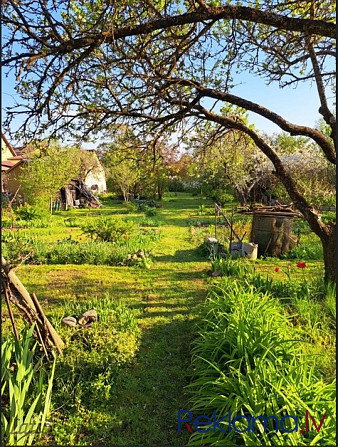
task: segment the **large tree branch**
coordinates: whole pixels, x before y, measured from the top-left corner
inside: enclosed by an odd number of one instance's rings
[[[50,37],[41,37],[31,32],[28,24],[22,15],[15,1],[10,1],[11,5],[22,18],[24,30],[28,33],[28,36],[38,41],[48,48],[32,53],[32,56],[38,56],[43,57],[58,54],[60,55],[67,54],[79,49],[91,46],[97,47],[103,43],[111,43],[119,39],[134,36],[149,34],[157,30],[163,30],[183,25],[200,23],[207,21],[217,21],[227,19],[236,19],[258,23],[274,27],[274,28],[297,32],[323,36],[335,38],[335,24],[319,20],[312,20],[289,17],[269,11],[263,11],[258,9],[234,5],[228,5],[217,7],[198,7],[195,11],[170,17],[164,17],[160,19],[153,19],[141,24],[124,26],[102,32],[98,34],[74,39],[68,39],[51,47]],[[2,20],[6,24],[10,24],[12,21],[10,17],[5,15]],[[2,60],[4,65],[8,64],[12,58]],[[48,14],[48,21],[52,17]]]
[[[292,135],[300,135],[307,136],[314,140],[321,148],[329,161],[334,164],[336,163],[336,155],[333,146],[321,132],[315,129],[305,126],[297,125],[289,122],[279,115],[260,105],[232,94],[214,89],[207,88],[196,82],[188,80],[171,78],[167,80],[167,84],[179,84],[181,85],[195,88],[201,97],[207,97],[228,102],[235,105],[258,114],[276,124],[283,130],[288,132]]]
[[[307,46],[311,60],[315,77],[317,89],[321,105],[319,109],[319,113],[321,113],[324,118],[325,122],[330,126],[331,130],[331,137],[336,145],[336,121],[335,116],[331,112],[328,106],[325,91],[325,89],[321,72],[318,62],[316,54],[312,43],[310,37],[307,40]]]

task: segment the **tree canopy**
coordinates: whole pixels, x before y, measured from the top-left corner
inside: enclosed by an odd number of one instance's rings
[[[60,135],[66,131],[72,135],[90,135],[108,128],[116,123],[135,124],[146,132],[172,133],[182,121],[188,127],[205,120],[214,123],[216,132],[228,129],[239,131],[251,139],[270,161],[292,200],[308,220],[311,227],[321,238],[324,245],[331,245],[334,229],[322,223],[312,205],[307,201],[277,152],[261,134],[243,120],[240,111],[244,109],[268,119],[290,135],[308,137],[318,146],[329,163],[335,164],[335,117],[328,104],[326,92],[327,88],[334,88],[335,26],[334,20],[335,6],[332,0],[317,2],[313,0],[259,0],[242,5],[236,1],[206,0],[148,0],[144,1],[82,0],[8,0],[3,9],[3,22],[5,26],[4,65],[15,72],[21,101],[8,115],[7,125],[15,114],[23,114],[24,120],[21,131],[29,136],[39,132]],[[283,89],[301,82],[315,82],[320,105],[319,114],[330,130],[329,136],[316,128],[289,122],[282,116],[260,104],[232,93],[238,73],[246,71],[263,78],[267,84],[275,82]]]

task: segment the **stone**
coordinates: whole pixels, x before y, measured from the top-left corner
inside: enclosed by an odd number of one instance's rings
[[[205,242],[206,244],[212,246],[210,245],[218,244],[218,240],[215,238],[211,237],[207,237],[205,240]]]
[[[76,326],[77,322],[76,318],[71,316],[69,316],[64,318],[63,318],[61,323],[63,326],[74,327]]]
[[[93,309],[87,311],[82,314],[78,321],[79,324],[83,326],[89,324],[87,323],[92,323],[97,321],[98,320],[98,316],[96,311]]]

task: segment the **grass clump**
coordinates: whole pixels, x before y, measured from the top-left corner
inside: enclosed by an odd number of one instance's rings
[[[211,268],[212,272],[220,272],[220,276],[230,276],[243,277],[248,276],[252,269],[245,263],[244,263],[242,259],[230,258],[227,259],[219,257],[221,258],[216,258],[211,261]]]
[[[118,242],[122,237],[126,238],[130,238],[134,234],[136,230],[136,225],[133,221],[129,221],[121,219],[103,218],[92,220],[82,226],[83,233],[90,235],[93,239],[106,242]]]
[[[233,416],[242,415],[249,417],[262,415],[267,416],[275,415],[279,420],[286,415],[299,415],[300,428],[304,428],[306,409],[319,422],[326,411],[326,418],[319,434],[313,427],[306,435],[295,431],[288,433],[276,432],[275,423],[272,419],[268,420],[266,434],[262,422],[256,421],[255,432],[246,430],[248,422],[242,418],[236,422],[236,428],[244,433],[239,433],[232,429],[229,434],[228,417],[220,424],[227,433],[212,428],[206,433],[194,432],[191,437],[188,445],[286,445],[320,445],[335,444],[334,413],[334,402],[335,384],[323,381],[311,358],[302,353],[301,335],[292,328],[278,300],[228,279],[224,277],[219,285],[214,285],[209,294],[204,311],[204,317],[199,336],[194,345],[193,352],[194,377],[190,386],[192,410],[208,416],[212,419],[214,410],[219,418],[231,412]],[[284,422],[285,429],[292,430],[296,424],[287,418]],[[200,430],[205,430],[209,426],[203,425]]]
[[[89,422],[88,418],[96,417],[100,412],[107,411],[107,407],[112,404],[114,394],[127,368],[131,366],[138,351],[141,333],[137,321],[137,311],[129,307],[121,301],[107,295],[103,298],[66,303],[62,314],[54,315],[52,319],[56,328],[67,345],[62,356],[58,358],[54,398],[54,412],[53,441],[58,445],[69,444],[71,441],[78,444],[81,439],[81,433],[88,431]],[[60,322],[63,317],[70,315],[78,317],[88,309],[95,309],[98,315],[98,321],[94,322],[90,328],[82,328],[77,326],[70,328],[61,326]],[[100,431],[100,422],[93,428],[91,440],[98,440],[102,435]],[[77,438],[74,438],[74,425],[76,428]],[[66,421],[61,415],[66,415]]]

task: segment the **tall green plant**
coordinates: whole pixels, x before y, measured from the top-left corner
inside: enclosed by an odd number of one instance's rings
[[[279,420],[286,415],[299,416],[300,424],[304,423],[306,411],[320,420],[326,411],[325,423],[318,434],[313,428],[305,435],[299,432],[291,432],[294,427],[288,420],[284,426],[290,433],[276,432],[272,420],[267,421],[267,431],[258,419],[256,432],[246,430],[249,424],[241,419],[236,422],[236,427],[243,432],[229,431],[227,418],[219,424],[225,431],[211,429],[203,433],[194,431],[188,445],[330,445],[335,443],[334,419],[335,415],[335,383],[326,383],[319,374],[313,359],[302,352],[301,335],[289,325],[288,318],[280,305],[279,300],[269,295],[256,291],[254,287],[242,286],[239,282],[229,278],[223,278],[219,285],[213,285],[205,306],[205,318],[193,350],[194,377],[190,387],[192,394],[190,401],[191,409],[198,414],[207,415],[212,420],[214,410],[219,418],[226,415],[230,410],[233,416],[242,415],[252,417],[262,415],[267,417],[274,414]],[[207,430],[205,423],[201,430]]]
[[[1,393],[5,404],[2,405],[1,422],[2,427],[1,434],[1,443],[8,445],[32,445],[33,441],[43,433],[50,406],[55,364],[55,360],[51,371],[47,380],[47,390],[44,392],[45,384],[45,372],[41,366],[41,360],[34,365],[34,355],[36,346],[33,342],[32,336],[34,328],[34,323],[30,329],[22,332],[20,340],[13,338],[5,340],[2,345]]]

